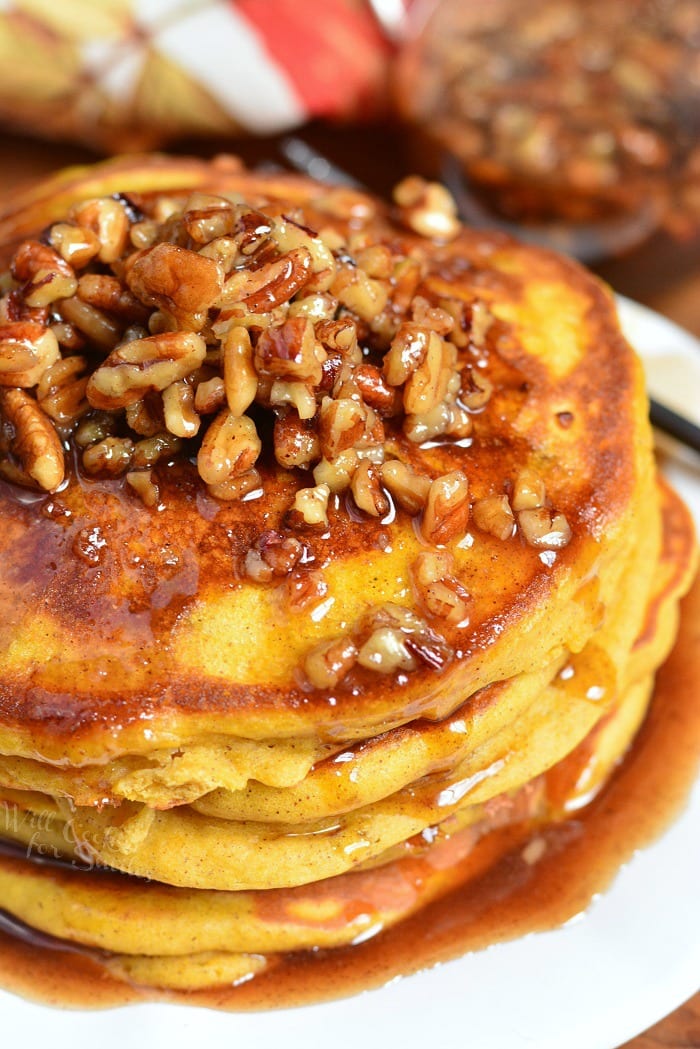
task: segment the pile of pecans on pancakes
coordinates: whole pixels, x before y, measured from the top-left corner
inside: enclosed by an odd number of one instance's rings
[[[356,510],[379,520],[398,508],[414,516],[427,549],[414,568],[428,610],[456,623],[465,615],[464,595],[450,573],[450,555],[440,547],[465,533],[470,515],[476,527],[505,541],[519,531],[532,546],[551,550],[566,545],[572,533],[564,516],[548,507],[543,481],[526,469],[513,479],[512,493],[482,498],[470,506],[468,478],[460,468],[436,477],[420,472],[397,455],[397,433],[417,447],[436,440],[469,444],[474,413],[485,411],[492,392],[482,353],[492,318],[484,302],[421,294],[427,261],[416,242],[449,242],[460,230],[452,199],[442,187],[411,176],[395,187],[396,214],[409,235],[378,238],[372,232],[375,204],[369,196],[346,189],[324,189],[303,209],[253,193],[249,200],[194,192],[184,201],[162,195],[142,200],[118,195],[78,202],[40,238],[21,242],[13,257],[0,302],[0,409],[2,416],[0,474],[11,482],[51,492],[65,484],[67,452],[72,445],[87,476],[124,478],[147,506],[156,507],[161,497],[154,469],[183,456],[193,458],[210,495],[222,500],[251,499],[264,483],[256,466],[270,432],[277,465],[309,479],[297,491],[285,517],[286,533],[264,533],[248,553],[244,569],[251,580],[264,584],[291,571],[305,549],[294,533],[327,529],[329,500],[349,490]],[[320,229],[307,226],[310,214]]]

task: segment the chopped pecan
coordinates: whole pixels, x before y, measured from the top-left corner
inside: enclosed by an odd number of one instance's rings
[[[409,465],[395,459],[385,462],[381,467],[381,476],[384,484],[398,504],[409,513],[416,514],[420,512],[425,505],[432,481],[429,476],[416,473]]]
[[[326,396],[321,403],[318,428],[322,453],[325,458],[333,460],[342,452],[357,445],[364,434],[367,418],[367,410],[361,402],[348,398],[332,399]]]
[[[303,556],[304,548],[301,542],[293,537],[284,535],[273,528],[262,533],[246,554],[245,563],[246,575],[258,582],[269,582],[274,576],[279,578],[289,575]]]
[[[145,506],[152,507],[157,505],[160,497],[159,486],[154,482],[151,470],[135,470],[126,473],[126,481],[134,490],[138,494]]]
[[[361,666],[382,674],[389,674],[400,670],[409,671],[416,669],[417,663],[407,644],[407,638],[400,629],[387,626],[382,626],[374,630],[361,647],[357,655],[357,661]]]
[[[305,566],[296,569],[288,576],[284,583],[280,594],[287,610],[294,614],[302,612],[319,603],[328,594],[328,585],[321,572],[317,570],[310,570]]]
[[[77,286],[77,279],[71,266],[50,246],[34,240],[27,240],[20,245],[12,259],[11,271],[16,280],[22,283],[22,293],[25,303],[31,307],[42,307],[47,306],[59,299],[68,298],[75,293]]]
[[[78,330],[75,326],[64,320],[54,322],[50,325],[50,329],[55,336],[60,346],[65,350],[73,352],[79,352],[85,349],[87,341],[83,333]]]
[[[319,385],[322,377],[322,363],[327,355],[316,339],[313,324],[304,317],[288,318],[283,324],[268,328],[260,334],[255,349],[254,357],[256,369],[260,374],[293,382],[301,382]]]
[[[421,362],[409,376],[406,381],[403,392],[403,403],[406,414],[423,414],[430,411],[446,398],[455,363],[455,349],[434,332],[430,332],[424,357]]]
[[[179,327],[194,331],[200,330],[206,320],[207,312],[220,296],[223,283],[223,272],[216,262],[197,253],[173,244],[160,243],[139,253],[131,262],[126,272],[127,284],[136,297],[144,304],[156,307],[174,319]]]
[[[485,407],[493,393],[493,384],[480,368],[468,367],[461,372],[461,386],[459,396],[463,404],[472,411],[477,411]]]
[[[328,293],[316,292],[294,300],[289,305],[289,316],[301,316],[307,318],[315,323],[332,320],[338,307],[338,301]],[[319,339],[318,328],[316,333]]]
[[[253,468],[238,476],[231,477],[220,483],[207,486],[209,494],[222,501],[237,501],[257,491],[262,492],[262,479],[257,469]]]
[[[234,416],[225,408],[214,419],[205,434],[197,458],[198,470],[205,483],[212,485],[224,483],[231,478],[247,473],[254,465],[261,451],[261,442],[254,423],[248,416]]]
[[[306,291],[325,292],[331,286],[336,272],[336,262],[333,254],[315,232],[297,223],[287,215],[274,220],[271,236],[281,252],[288,255],[291,251],[307,250],[311,258],[311,275],[305,285]]]
[[[239,326],[231,328],[222,341],[222,352],[224,383],[229,410],[235,415],[242,415],[253,402],[258,389],[258,377],[253,364],[253,353],[250,337],[246,329]]]
[[[192,383],[182,379],[173,383],[164,390],[162,394],[163,413],[165,424],[168,430],[175,435],[182,438],[190,438],[195,436],[199,431],[201,420],[194,407],[195,393]]]
[[[101,349],[111,350],[120,340],[122,327],[120,322],[75,296],[60,301],[59,312],[63,318],[86,336],[88,340]]]
[[[85,393],[88,379],[87,372],[88,363],[85,358],[78,356],[59,359],[47,369],[43,374],[37,388],[37,399],[43,411],[58,424],[64,425],[72,423],[81,418],[90,408]]]
[[[151,437],[162,431],[164,424],[164,419],[161,401],[157,394],[147,394],[144,398],[127,405],[125,412],[126,420],[130,428],[140,435],[146,437]]]
[[[232,232],[236,224],[236,215],[230,200],[197,191],[191,195],[184,206],[182,218],[183,225],[190,237],[198,244],[206,244],[218,237],[224,236]]]
[[[354,266],[346,266],[342,267],[336,275],[330,290],[344,306],[356,313],[362,320],[368,323],[372,322],[376,316],[382,312],[387,304],[390,290],[388,282],[376,280],[370,277],[362,270]]]
[[[422,327],[412,323],[404,323],[398,330],[383,361],[383,372],[387,382],[392,386],[402,386],[425,359],[431,334],[430,329]]]
[[[84,469],[91,474],[105,474],[109,476],[118,476],[125,473],[130,468],[134,450],[134,444],[130,438],[107,437],[106,438],[86,448],[83,453],[82,460]]]
[[[460,439],[468,438],[472,434],[473,425],[471,417],[466,410],[447,400],[442,400],[433,409],[425,413],[405,416],[403,426],[404,433],[414,443],[419,444],[436,438],[445,435]]]
[[[309,681],[315,688],[326,689],[335,687],[348,673],[352,668],[357,660],[358,650],[352,638],[344,638],[340,637],[322,643],[311,650],[307,655],[304,662],[304,670]]]
[[[285,415],[278,417],[275,422],[273,437],[275,456],[278,463],[286,469],[303,468],[319,459],[321,452],[319,437],[314,428],[306,421],[302,421],[296,411],[291,411]]]
[[[80,226],[96,233],[100,246],[98,256],[101,262],[110,264],[116,262],[124,252],[128,243],[130,222],[124,202],[110,197],[101,197],[74,205],[68,216]]]
[[[360,461],[358,454],[352,447],[345,451],[341,452],[332,460],[322,458],[314,468],[313,474],[316,484],[324,484],[328,486],[331,492],[336,493],[343,491],[349,487],[354,473]]]
[[[299,489],[296,494],[292,506],[287,514],[288,523],[293,526],[308,527],[315,529],[325,529],[329,526],[327,512],[330,493],[330,489],[327,484],[321,483],[315,486]]]
[[[407,227],[421,236],[442,241],[454,239],[461,228],[454,199],[446,188],[440,183],[428,182],[418,176],[407,176],[394,189],[394,199],[399,208],[400,217]]]
[[[318,210],[334,217],[348,221],[361,222],[368,222],[376,213],[376,206],[373,200],[367,194],[348,187],[332,187],[324,194],[314,200],[314,205]]]
[[[55,223],[49,230],[49,243],[74,270],[84,268],[100,251],[100,242],[96,234],[91,230],[68,223]]]
[[[570,541],[572,535],[571,528],[564,514],[541,507],[532,509],[525,509],[518,512],[518,525],[526,540],[530,545],[540,549],[547,549],[556,550],[565,547]]]
[[[45,491],[54,491],[64,481],[65,469],[63,449],[57,433],[51,421],[34,399],[21,389],[0,389],[0,412],[3,418],[11,426],[10,449],[19,460],[24,474]]]
[[[454,576],[454,560],[447,551],[425,551],[419,554],[411,566],[411,574],[419,602],[427,614],[450,624],[464,623],[468,613],[468,594]]]
[[[310,420],[315,416],[317,408],[315,394],[312,386],[301,382],[288,382],[277,380],[270,385],[268,399],[270,404],[274,406],[291,406],[302,420]],[[258,387],[259,393],[261,384],[259,381]]]
[[[83,448],[102,440],[106,437],[114,435],[117,424],[117,419],[112,413],[91,410],[80,422],[75,432],[74,439],[79,448]]]
[[[213,414],[226,404],[226,392],[224,379],[216,375],[208,379],[201,380],[197,383],[194,398],[194,408],[197,413],[205,415]]]
[[[91,376],[87,388],[87,397],[93,407],[109,410],[121,408],[140,399],[149,391],[162,391],[174,382],[193,372],[202,362],[206,353],[206,345],[198,334],[186,332],[176,332],[158,335],[126,343],[116,348]]]
[[[369,277],[381,280],[387,280],[392,276],[394,268],[394,257],[389,247],[384,244],[372,244],[356,253],[356,263]]]
[[[237,270],[225,281],[219,302],[221,306],[242,302],[250,313],[258,313],[272,310],[286,302],[310,281],[312,270],[312,258],[307,248],[297,248],[278,259],[268,262],[253,270],[247,269]]]
[[[373,517],[384,517],[390,509],[390,504],[386,494],[381,487],[380,476],[377,470],[370,462],[363,460],[354,472],[351,482],[351,489],[354,500],[359,509]]]
[[[131,324],[135,322],[144,323],[148,320],[149,311],[117,278],[110,275],[86,273],[80,277],[77,287],[77,295],[83,301],[101,310],[116,314],[127,319]]]
[[[429,490],[421,524],[421,531],[425,539],[434,544],[441,545],[456,537],[465,533],[469,515],[468,480],[462,471],[454,471],[440,477],[433,481]]]
[[[27,321],[20,321],[0,326],[0,385],[7,386],[29,388],[37,384],[48,367],[54,364],[60,357],[59,346],[54,332],[40,324]]]
[[[409,654],[434,669],[439,671],[453,659],[453,651],[442,636],[429,626],[424,619],[407,607],[390,602],[375,609],[369,618],[371,626],[374,630],[387,627],[403,637],[403,643]]]
[[[454,330],[455,318],[446,310],[439,306],[432,306],[428,299],[417,295],[412,301],[411,306],[412,319],[419,326],[426,327],[444,337]]]
[[[509,539],[515,532],[515,519],[506,495],[493,495],[476,500],[473,507],[473,518],[476,525],[479,529],[502,540]]]
[[[143,439],[134,445],[133,466],[137,469],[149,468],[156,465],[160,460],[176,456],[181,448],[181,439],[167,432],[162,432]]]
[[[387,383],[379,368],[370,364],[363,364],[354,369],[354,379],[366,404],[383,417],[391,417],[397,415],[401,410],[401,398],[400,391]]]
[[[514,484],[511,502],[514,511],[537,509],[544,506],[546,501],[546,494],[544,480],[532,470],[525,467],[517,476]]]
[[[362,360],[362,354],[358,344],[357,327],[355,321],[348,317],[337,319],[324,320],[315,324],[316,337],[328,352],[354,364],[359,364]]]

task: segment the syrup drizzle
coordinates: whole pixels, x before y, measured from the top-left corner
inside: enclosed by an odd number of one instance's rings
[[[170,1000],[230,1010],[278,1008],[344,997],[496,943],[559,926],[588,906],[592,898],[610,885],[621,865],[638,849],[651,844],[680,812],[700,766],[700,705],[697,701],[697,684],[700,679],[700,579],[684,600],[679,636],[674,651],[658,674],[654,701],[634,745],[610,782],[588,807],[566,821],[537,832],[539,859],[532,863],[522,827],[504,828],[485,837],[477,866],[486,873],[476,873],[473,853],[464,862],[465,883],[412,917],[372,939],[348,948],[282,956],[277,965],[238,986],[183,993],[146,991],[121,983],[101,966],[100,953],[60,942],[8,917],[0,918],[0,986],[33,1000],[52,1005],[106,1007],[138,1000]]]

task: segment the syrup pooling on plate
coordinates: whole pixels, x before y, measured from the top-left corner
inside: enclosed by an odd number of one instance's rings
[[[443,190],[412,179],[398,187],[394,208],[302,179],[246,173],[234,165],[140,159],[66,177],[12,209],[3,229],[16,240],[4,301],[8,325],[34,324],[54,334],[60,360],[48,335],[10,329],[4,349],[16,385],[6,384],[1,596],[26,587],[0,662],[0,795],[10,837],[33,854],[55,855],[69,865],[61,870],[6,857],[0,867],[6,911],[25,926],[98,952],[113,974],[128,983],[189,992],[248,979],[261,988],[299,952],[353,950],[414,915],[520,842],[534,863],[542,834],[597,792],[634,736],[649,701],[653,672],[672,643],[678,595],[688,584],[692,559],[689,525],[675,497],[656,483],[640,369],[620,334],[609,293],[573,264],[502,238],[459,228]],[[556,798],[546,777],[560,769]]]

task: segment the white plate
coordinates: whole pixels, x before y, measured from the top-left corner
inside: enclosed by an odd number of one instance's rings
[[[306,1049],[310,1045],[330,1044],[335,1049],[400,1045],[402,1049],[466,1049],[613,1049],[672,1011],[700,987],[700,782],[684,814],[658,843],[640,853],[622,869],[611,889],[584,914],[560,929],[491,948],[349,1000],[300,1009],[262,1014],[226,1014],[165,1005],[133,1005],[106,1013],[60,1012],[37,1006],[0,992],[2,1046],[49,1044],[54,1049],[74,1049],[76,1043],[110,1049],[151,1045],[182,1049],[195,1043],[203,1047],[222,1045],[260,1049]],[[628,301],[621,301],[621,313],[628,336],[650,362],[656,394],[690,415],[700,413],[700,343],[668,321]],[[668,471],[700,520],[700,468],[689,459],[686,465],[670,463]]]

